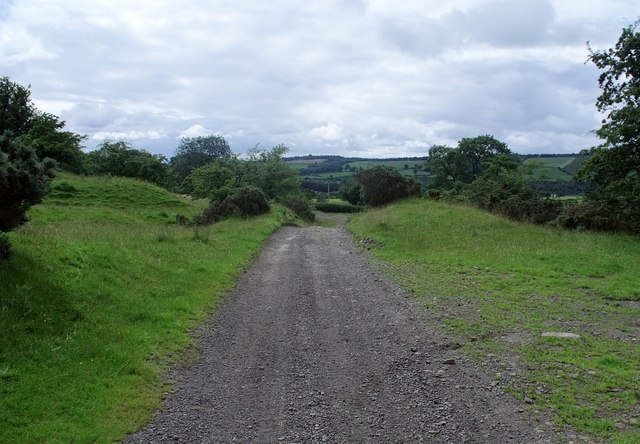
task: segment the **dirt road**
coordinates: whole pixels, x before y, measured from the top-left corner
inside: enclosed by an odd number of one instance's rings
[[[181,381],[151,424],[127,440],[131,443],[171,442],[202,443],[233,442],[278,443],[370,443],[403,442],[547,443],[559,440],[544,426],[530,418],[525,406],[503,392],[436,334],[420,306],[374,270],[346,233],[340,229],[284,227],[272,237],[255,264],[242,276],[237,287],[222,304],[201,336],[200,359],[180,376]]]

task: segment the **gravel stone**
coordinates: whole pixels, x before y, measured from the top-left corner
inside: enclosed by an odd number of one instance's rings
[[[168,375],[179,382],[151,423],[126,439],[125,443],[224,443],[228,442],[283,443],[547,443],[562,442],[562,437],[542,427],[521,402],[492,385],[492,378],[457,354],[458,345],[437,334],[423,308],[373,267],[351,237],[342,228],[284,227],[272,236],[253,266],[242,275],[237,285],[198,334],[200,356],[192,366]]]

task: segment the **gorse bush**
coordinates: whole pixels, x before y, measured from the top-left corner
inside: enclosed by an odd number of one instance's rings
[[[224,201],[236,208],[239,215],[244,216],[254,216],[267,213],[270,208],[267,196],[262,189],[254,186],[243,186],[233,191]]]
[[[310,201],[306,195],[301,193],[286,196],[282,201],[285,206],[293,211],[297,215],[304,220],[313,221],[315,217]]]
[[[213,201],[210,204],[201,214],[193,218],[192,225],[207,225],[221,221],[235,215],[246,217],[264,214],[269,212],[270,206],[265,193],[259,188],[252,186],[243,186],[232,191],[226,198]]]
[[[356,180],[360,183],[362,190],[362,200],[364,204],[372,206],[382,206],[401,199],[419,195],[421,190],[421,184],[414,179],[404,176],[394,168],[387,166],[377,166],[370,169],[358,172],[355,175]]]
[[[53,177],[55,162],[50,159],[40,160],[32,148],[10,138],[8,132],[0,137],[0,231],[6,232],[12,230],[25,222],[27,210],[34,204],[38,203],[49,190],[50,181]]]

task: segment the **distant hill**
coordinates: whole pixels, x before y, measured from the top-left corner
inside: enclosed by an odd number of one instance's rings
[[[403,174],[414,177],[425,186],[429,185],[431,174],[423,169],[423,165],[427,157],[371,158],[345,157],[338,155],[308,155],[302,156],[286,157],[285,161],[298,170],[303,179],[303,188],[324,193],[335,193],[341,185],[352,179],[353,174],[359,169],[365,169],[380,165],[393,167]],[[573,177],[585,158],[579,154],[534,154],[520,156],[525,164],[535,164],[535,168],[532,176],[532,185],[543,194],[572,195],[584,194],[585,185],[573,181]]]

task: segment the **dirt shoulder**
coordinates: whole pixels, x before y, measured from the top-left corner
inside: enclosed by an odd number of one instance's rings
[[[305,442],[413,442],[540,443],[561,442],[548,426],[531,417],[526,408],[466,361],[449,343],[435,332],[420,306],[370,266],[344,229],[284,227],[272,237],[254,265],[244,275],[204,329],[200,339],[200,358],[181,375],[176,391],[167,398],[164,410],[144,429],[126,440],[130,443],[167,442],[209,443],[222,442],[300,443]]]

